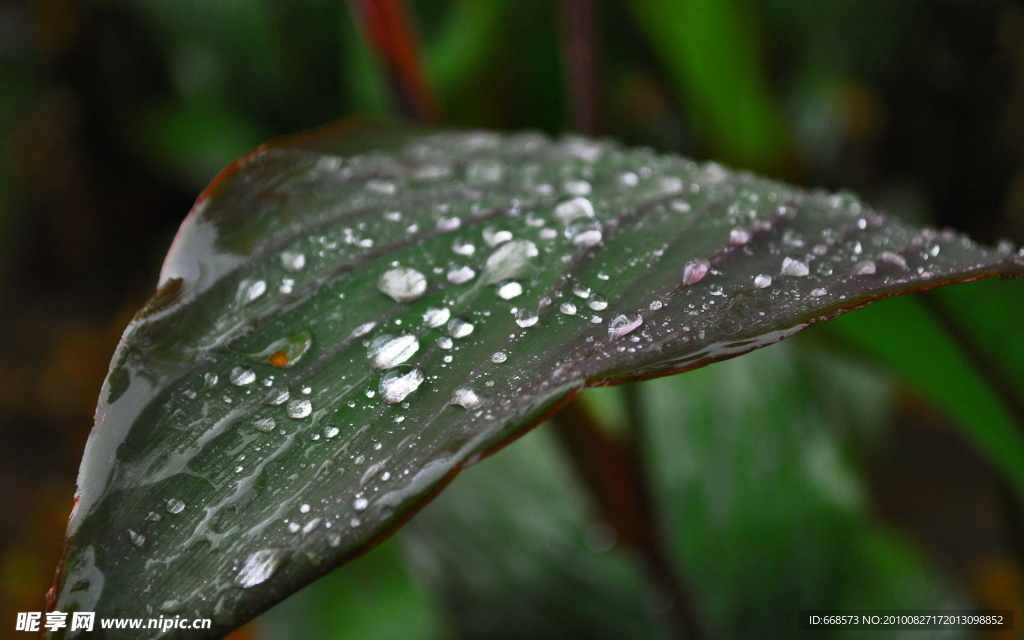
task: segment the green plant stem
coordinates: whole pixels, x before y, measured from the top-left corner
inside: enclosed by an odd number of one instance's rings
[[[698,610],[689,589],[665,550],[640,457],[631,445],[616,441],[587,408],[578,400],[571,403],[552,419],[559,441],[604,518],[614,527],[622,544],[638,551],[657,584],[673,596],[670,614],[679,638],[700,640],[705,637],[697,614]]]

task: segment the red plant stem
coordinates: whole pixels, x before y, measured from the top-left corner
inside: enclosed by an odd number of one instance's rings
[[[369,45],[384,65],[396,108],[401,115],[426,125],[438,123],[439,118],[438,103],[424,74],[422,61],[414,27],[402,0],[349,0],[356,18]]]
[[[564,71],[564,83],[569,115],[569,128],[582,133],[596,135],[601,131],[600,103],[600,68],[598,52],[598,18],[595,0],[562,0],[559,8],[562,36],[562,51]]]
[[[576,473],[588,490],[603,518],[615,529],[621,544],[638,552],[658,586],[672,596],[669,619],[673,621],[679,638],[689,640],[701,640],[704,636],[695,604],[685,581],[680,576],[665,549],[656,515],[651,500],[639,452],[610,435],[592,414],[577,399],[552,418],[556,434]]]

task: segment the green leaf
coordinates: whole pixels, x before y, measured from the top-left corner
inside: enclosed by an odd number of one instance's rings
[[[1021,489],[1024,485],[1024,436],[1017,418],[990,380],[983,376],[976,366],[919,298],[911,296],[887,301],[855,315],[842,318],[829,326],[829,330],[856,347],[863,353],[878,359],[908,382],[916,392],[957,421],[1022,495]],[[1003,340],[1006,353],[1011,354],[1020,347],[1006,337],[1014,335],[1012,326],[989,321],[987,327],[1004,329],[990,337]],[[978,308],[977,326],[986,326],[985,317],[991,314],[983,308]],[[1019,287],[1008,287],[1009,283],[995,283],[1004,291]],[[1008,312],[1015,305],[1007,301]],[[967,302],[970,297],[953,298]]]
[[[877,370],[823,349],[799,339],[680,376],[650,381],[639,386],[652,491],[665,516],[666,540],[693,583],[711,638],[793,638],[795,612],[801,609],[921,609],[969,605],[922,559],[872,521],[868,490],[858,473],[856,461],[875,446],[853,449],[857,441],[878,441],[869,432],[883,422],[889,408],[889,382]],[[816,638],[842,637],[823,628]]]
[[[203,193],[170,249],[156,294],[126,330],[101,395],[95,427],[86,448],[56,601],[57,609],[96,611],[98,616],[175,615],[213,618],[212,635],[222,634],[386,537],[463,468],[505,444],[588,385],[602,385],[689,370],[778,341],[816,321],[900,292],[999,274],[1020,275],[1024,256],[1006,247],[987,249],[951,232],[912,229],[873,210],[851,196],[809,192],[721,167],[583,138],[476,132],[427,133],[347,124],[276,141],[235,162]]]

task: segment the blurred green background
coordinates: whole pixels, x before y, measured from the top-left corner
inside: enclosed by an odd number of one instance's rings
[[[799,608],[1014,608],[1024,629],[1024,455],[1024,288],[994,281],[879,304],[776,347],[694,373],[623,390],[600,390],[585,398],[615,428],[631,418],[644,426],[649,479],[672,557],[691,585],[704,625],[720,637],[845,637],[842,633],[796,632],[790,615]],[[121,330],[152,290],[164,251],[196,195],[225,164],[266,139],[356,113],[394,115],[386,74],[365,43],[349,5],[341,0],[0,0],[0,350],[0,637],[13,632],[15,611],[40,610],[58,558],[79,460],[101,382]],[[958,228],[985,242],[1024,240],[1024,5],[997,0],[821,0],[810,4],[769,0],[423,0],[406,3],[418,30],[425,73],[438,97],[443,125],[560,132],[580,128],[635,144],[763,172],[801,185],[853,189],[870,202],[912,221]],[[295,596],[237,634],[239,638],[343,638],[672,637],[663,594],[616,539],[564,462],[547,426],[461,477],[396,540]],[[1012,638],[1014,631],[972,637]]]

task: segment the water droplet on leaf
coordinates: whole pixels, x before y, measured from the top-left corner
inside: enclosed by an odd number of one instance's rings
[[[424,379],[422,371],[418,369],[413,369],[407,372],[396,370],[387,372],[382,378],[380,384],[380,391],[383,397],[388,403],[395,404],[402,402],[409,395],[418,389]]]
[[[624,315],[617,315],[609,321],[608,327],[608,331],[611,338],[618,338],[630,333],[639,327],[643,322],[643,318],[638,314],[631,314],[630,316]]]
[[[404,334],[397,337],[386,335],[379,336],[372,341],[369,348],[369,355],[373,362],[373,366],[378,369],[388,369],[403,363],[410,359],[419,349],[419,341],[414,335]]]
[[[806,262],[788,257],[786,257],[783,261],[780,274],[786,276],[803,277],[809,275],[809,267]]]

